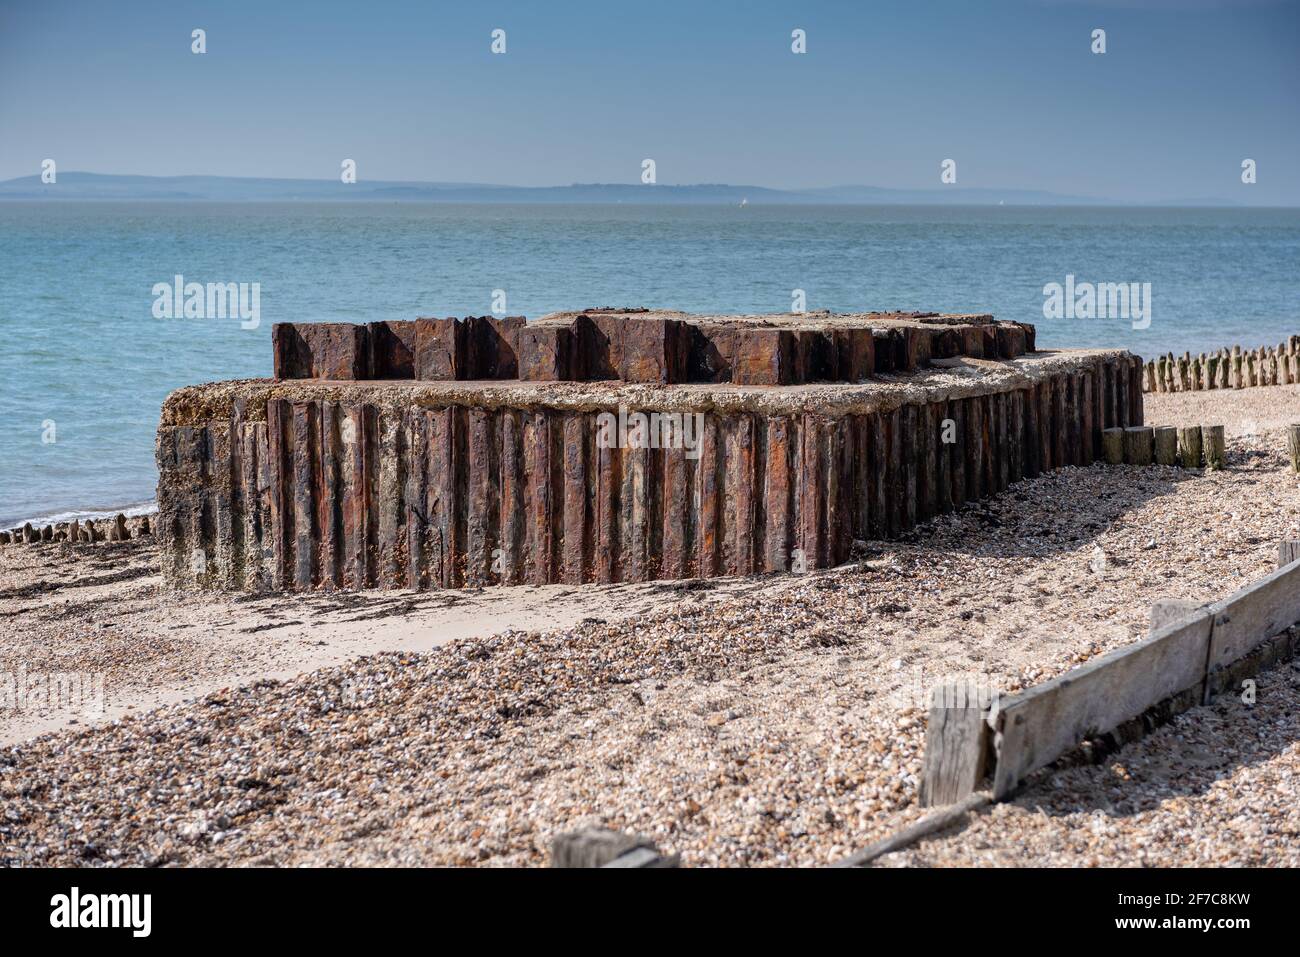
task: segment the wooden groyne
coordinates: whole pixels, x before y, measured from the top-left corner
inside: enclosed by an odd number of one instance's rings
[[[1279,661],[1292,659],[1300,643],[1300,543],[1290,540],[1280,543],[1276,571],[1217,602],[1165,601],[1152,608],[1150,635],[1008,698],[968,692],[959,685],[936,688],[928,723],[921,804],[940,805],[961,801],[987,787],[997,801],[1012,795],[1026,777],[1089,740],[1113,747],[1136,739],[1176,714],[1238,690],[1242,680]]]
[[[102,542],[115,542],[151,536],[152,532],[149,515],[145,515],[129,518],[122,512],[111,519],[100,519],[98,523],[92,519],[85,519],[34,526],[29,522],[10,530],[0,530],[0,545],[17,544],[37,544],[61,542],[90,544]]]
[[[1245,350],[1238,346],[1221,349],[1213,353],[1194,356],[1186,352],[1179,358],[1170,353],[1147,362],[1142,369],[1142,387],[1145,392],[1180,392],[1216,389],[1237,389],[1256,386],[1300,384],[1300,336],[1291,336],[1287,341],[1276,346]]]

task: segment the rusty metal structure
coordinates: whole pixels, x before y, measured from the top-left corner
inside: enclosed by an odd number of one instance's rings
[[[612,582],[745,575],[831,566],[848,560],[857,541],[897,537],[936,515],[1050,469],[1090,464],[1101,457],[1101,431],[1142,423],[1141,360],[1122,350],[1036,351],[1033,327],[977,315],[901,314],[725,316],[601,309],[551,315],[535,322],[487,317],[350,324],[286,324],[273,327],[275,379],[215,383],[178,389],[165,400],[157,439],[159,538],[164,572],[173,585],[254,591],[386,588],[448,588],[494,584]],[[609,441],[608,424],[651,412],[669,424],[659,438]]]

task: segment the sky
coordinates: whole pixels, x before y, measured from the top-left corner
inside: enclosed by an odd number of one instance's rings
[[[0,1],[0,180],[39,173],[42,159],[55,158],[59,170],[130,174],[338,178],[342,159],[356,159],[358,179],[446,181],[527,185],[640,181],[643,158],[654,158],[659,183],[724,183],[790,188],[859,184],[900,188],[938,188],[943,160],[956,160],[957,186],[1042,190],[1138,203],[1215,198],[1261,205],[1300,205],[1300,0],[1210,0],[805,2],[626,0],[531,2],[248,2]],[[1257,183],[1241,183],[1242,160],[1256,160]],[[207,53],[190,52],[195,28],[206,30]],[[505,30],[506,53],[491,52],[492,30]],[[806,31],[806,54],[791,52],[794,29]],[[1105,29],[1106,53],[1092,53],[1094,29]]]

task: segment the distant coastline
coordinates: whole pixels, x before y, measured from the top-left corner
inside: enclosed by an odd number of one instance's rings
[[[393,181],[360,181],[348,184],[334,180],[207,176],[136,176],[71,171],[58,173],[54,184],[43,183],[38,174],[0,182],[0,200],[23,201],[114,200],[192,202],[379,202],[404,203],[732,205],[856,205],[1210,207],[1242,208],[1248,205],[1217,197],[1181,199],[1155,203],[1130,203],[1107,198],[1062,194],[1038,190],[984,188],[953,185],[927,189],[903,189],[858,185],[794,189],[724,184],[638,184],[598,183],[545,186],[524,186],[447,182]]]

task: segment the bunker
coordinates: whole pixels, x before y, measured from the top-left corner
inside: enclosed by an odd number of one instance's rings
[[[1091,463],[1101,457],[1101,430],[1142,423],[1142,362],[1124,350],[1037,351],[1034,327],[978,315],[899,313],[708,316],[633,309],[592,309],[539,319],[479,317],[351,324],[284,324],[273,327],[276,379],[211,383],[178,389],[165,400],[157,438],[159,539],[164,574],[174,585],[251,591],[386,588],[450,588],[493,584],[619,582],[758,574],[833,566],[849,559],[856,542],[897,537],[932,517],[1051,469]],[[691,441],[643,443],[607,423],[640,414],[693,424]]]

